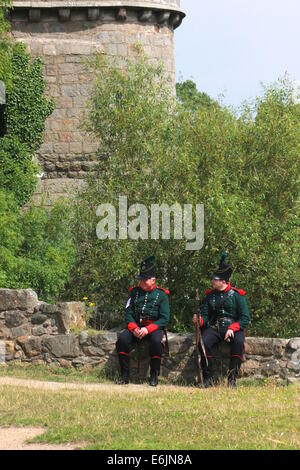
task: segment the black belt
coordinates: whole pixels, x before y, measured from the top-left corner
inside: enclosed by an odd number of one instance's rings
[[[230,324],[234,322],[235,320],[233,318],[227,317],[221,317],[217,319],[213,325],[210,326],[213,328],[219,328],[220,326],[224,326],[228,323]]]

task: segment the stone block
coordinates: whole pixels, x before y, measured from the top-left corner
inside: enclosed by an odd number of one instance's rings
[[[26,318],[21,311],[17,310],[15,311],[9,311],[5,312],[5,323],[8,328],[16,327],[21,325],[26,322]]]
[[[38,302],[38,298],[36,293],[31,289],[22,289],[18,290],[14,289],[0,289],[0,311],[16,310],[20,310],[25,311],[29,313],[33,313],[34,309]]]
[[[241,371],[242,375],[246,377],[249,376],[257,374],[258,371],[260,370],[261,366],[259,362],[252,359],[249,359],[243,363],[241,367]]]
[[[20,345],[26,356],[26,357],[31,358],[37,356],[41,354],[41,338],[37,337],[29,336],[25,336],[23,337],[19,337],[17,341],[18,344]]]
[[[300,349],[300,337],[297,337],[293,338],[288,341],[287,348],[293,350],[295,350]]]
[[[17,327],[15,327],[10,329],[10,335],[12,339],[24,336],[26,336],[30,335],[31,331],[31,325],[28,323],[25,324]]]
[[[79,328],[86,328],[85,315],[85,304],[82,302],[77,302],[62,302],[57,304],[58,310],[58,325],[60,333],[69,333],[72,326],[75,326]]]
[[[69,358],[74,357],[74,358],[79,356],[79,349],[78,338],[74,337],[76,336],[72,334],[70,335],[64,335],[50,336],[42,338],[42,351],[51,355],[58,358]]]
[[[245,341],[245,350],[246,354],[248,354],[260,356],[272,356],[273,352],[273,339],[271,338],[257,338],[247,337]]]
[[[70,142],[70,152],[76,154],[81,154],[83,150],[83,146],[81,142]],[[85,169],[84,167],[83,169]]]
[[[43,302],[39,307],[39,311],[46,316],[51,315],[53,315],[57,313],[58,311],[57,305],[53,304],[48,304]]]
[[[5,360],[12,360],[14,356],[15,341],[5,341]]]
[[[261,368],[261,372],[263,376],[267,376],[268,377],[272,376],[277,375],[280,373],[280,364],[278,360],[271,360],[262,364]]]

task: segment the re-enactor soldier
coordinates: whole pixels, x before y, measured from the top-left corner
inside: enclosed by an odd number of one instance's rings
[[[231,352],[228,374],[228,386],[236,388],[236,380],[243,360],[244,350],[245,330],[250,320],[248,305],[245,297],[246,291],[231,286],[229,280],[232,273],[232,266],[224,262],[228,254],[223,253],[218,267],[212,275],[212,289],[205,290],[205,297],[203,305],[200,312],[200,325],[208,363],[206,361],[202,350],[201,353],[201,363],[204,381],[204,386],[207,387],[214,385],[211,366],[212,356],[212,350],[215,345],[223,340],[230,342]],[[193,318],[194,325],[197,326],[197,315],[195,314]]]
[[[130,358],[129,356],[134,344],[144,339],[145,337],[149,339],[150,367],[150,377],[149,384],[157,387],[164,344],[163,340],[166,333],[165,330],[169,322],[170,317],[169,298],[169,290],[156,286],[155,269],[155,257],[152,256],[141,262],[140,272],[137,277],[140,281],[139,285],[129,289],[130,295],[125,308],[125,321],[128,328],[121,332],[120,336],[116,344],[119,360],[121,374],[117,384],[128,384],[130,380]]]

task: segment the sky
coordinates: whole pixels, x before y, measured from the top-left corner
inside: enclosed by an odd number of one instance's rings
[[[187,15],[180,26],[175,31],[175,53],[176,75],[177,81],[191,79],[196,82],[198,90],[206,92],[213,98],[224,95],[223,102],[228,105],[238,107],[243,101],[262,94],[261,82],[269,85],[287,72],[291,78],[300,84],[300,0],[181,0],[181,8]]]

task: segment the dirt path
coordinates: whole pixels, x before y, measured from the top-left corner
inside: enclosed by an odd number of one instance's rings
[[[0,428],[0,450],[72,450],[79,449],[82,447],[78,444],[75,445],[71,443],[61,445],[45,444],[34,443],[32,444],[27,444],[26,441],[44,433],[45,429],[41,428],[23,427],[18,427],[12,426],[10,427],[4,427]]]
[[[158,390],[162,391],[163,390],[167,391],[178,390],[178,386],[164,384],[163,387],[151,387],[147,384],[130,384],[125,386],[113,384],[114,383],[108,384],[103,383],[99,384],[79,383],[73,383],[65,382],[67,383],[48,381],[41,381],[29,379],[24,379],[12,377],[0,377],[0,386],[3,385],[22,386],[30,388],[46,390],[59,390],[66,389],[71,390],[102,391],[109,391],[110,393],[114,391],[119,393],[125,389],[129,392],[137,392],[146,391],[150,393]],[[181,390],[187,387],[180,387]]]

